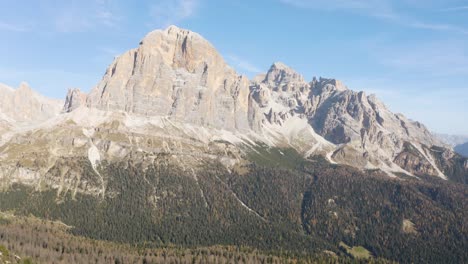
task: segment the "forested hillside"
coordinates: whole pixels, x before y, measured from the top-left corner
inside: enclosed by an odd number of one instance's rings
[[[13,212],[17,215],[33,215],[41,219],[58,220],[71,227],[66,232],[91,239],[112,241],[153,248],[173,246],[188,248],[237,245],[278,254],[285,251],[292,256],[320,256],[324,252],[332,252],[341,257],[352,257],[351,248],[360,249],[373,258],[381,258],[395,261],[420,263],[439,262],[463,263],[467,261],[468,235],[468,190],[465,185],[452,183],[431,177],[423,181],[411,177],[392,179],[378,171],[363,172],[350,167],[329,164],[321,157],[305,160],[291,150],[270,149],[250,157],[256,162],[239,166],[230,172],[216,162],[205,162],[203,173],[195,175],[174,166],[156,165],[144,170],[138,162],[131,161],[123,163],[103,164],[99,170],[108,177],[107,189],[105,198],[64,191],[60,193],[53,189],[45,188],[40,191],[18,184],[0,193],[0,210]],[[85,171],[84,176],[95,173],[84,158],[80,161],[63,160],[63,164],[81,164]],[[289,153],[282,160],[281,153]]]

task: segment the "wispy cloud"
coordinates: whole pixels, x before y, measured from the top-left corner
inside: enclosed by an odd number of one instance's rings
[[[98,21],[106,26],[111,27],[115,27],[120,18],[110,11],[106,10],[101,10],[103,11],[99,11],[96,13],[96,17]]]
[[[468,11],[468,6],[457,6],[459,7],[454,7],[442,9],[439,11],[444,12],[451,12],[464,11]]]
[[[327,10],[331,11],[336,10],[351,10],[355,12],[365,12],[373,15],[374,16],[379,16],[383,17],[387,16],[391,16],[393,12],[391,3],[387,0],[279,0],[280,2],[294,6],[300,8],[307,8],[312,9]]]
[[[468,75],[468,49],[464,43],[452,41],[444,41],[442,42],[435,42],[423,44],[419,43],[411,45],[407,45],[393,46],[385,48],[381,46],[378,57],[381,57],[381,62],[385,65],[391,66],[397,69],[418,73],[429,73],[433,76],[445,76]]]
[[[254,65],[250,62],[246,60],[235,55],[230,54],[226,56],[226,58],[230,64],[231,64],[240,70],[243,71],[250,73],[256,74],[262,72],[262,70],[258,67]]]
[[[103,26],[110,27],[115,27],[121,19],[117,16],[112,8],[112,0],[92,0],[85,4],[76,4],[76,2],[65,2],[55,8],[54,13],[55,13],[54,20],[55,29],[59,32],[65,33],[76,32],[82,32],[92,30]]]
[[[468,34],[468,30],[458,26],[449,24],[429,23],[416,20],[411,20],[411,19],[407,21],[406,25],[413,28],[430,30],[435,31],[440,31],[456,33],[463,34]]]
[[[165,27],[170,25],[179,23],[181,21],[190,17],[195,14],[199,4],[199,0],[162,0],[158,1],[150,6],[150,15],[154,20],[153,22],[159,27]]]
[[[20,32],[24,32],[29,31],[29,28],[22,25],[9,23],[4,22],[0,21],[0,31],[5,31]]]
[[[280,2],[300,8],[304,8],[326,10],[346,10],[363,15],[376,18],[388,22],[411,28],[438,31],[442,31],[463,34],[468,34],[468,30],[462,27],[450,24],[437,23],[429,21],[425,21],[409,16],[397,11],[392,1],[388,0],[325,0],[279,0]],[[468,10],[468,6],[462,6],[453,8],[443,9],[446,11],[453,11]]]
[[[284,3],[293,5],[297,7],[304,8],[326,9],[330,10],[343,9],[357,9],[359,10],[380,8],[388,6],[387,1],[385,0],[279,0]]]
[[[73,10],[62,10],[60,14],[59,13],[55,19],[55,27],[58,32],[64,33],[77,32],[81,32],[86,31],[90,29],[92,25],[91,21],[85,16]]]

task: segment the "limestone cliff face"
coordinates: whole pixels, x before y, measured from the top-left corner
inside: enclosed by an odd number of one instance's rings
[[[22,123],[35,123],[40,122],[57,115],[64,104],[61,100],[50,99],[40,95],[31,89],[28,84],[23,82],[16,90],[5,85],[0,85],[0,118],[8,122],[12,125],[16,125]]]
[[[87,99],[87,106],[112,111],[123,111],[148,116],[168,116],[175,121],[185,121],[189,123],[228,129],[248,129],[247,114],[248,108],[249,82],[247,78],[239,75],[225,63],[223,59],[210,43],[198,34],[172,26],[163,31],[157,30],[149,33],[141,42],[139,47],[125,53],[119,57],[111,64],[101,82],[92,90]]]

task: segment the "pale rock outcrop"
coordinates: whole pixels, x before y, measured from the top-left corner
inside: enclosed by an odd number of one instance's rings
[[[223,59],[210,43],[197,34],[190,31],[172,26],[163,31],[157,30],[149,33],[141,42],[139,47],[125,53],[119,57],[111,64],[101,82],[92,90],[87,99],[87,106],[112,111],[121,111],[148,116],[168,116],[173,120],[231,130],[248,130],[247,118],[249,89],[249,82],[246,77],[238,75]]]
[[[80,107],[81,106],[86,106],[86,103],[87,95],[84,93],[79,89],[69,89],[67,94],[66,96],[65,103],[63,109],[64,112],[70,112]]]

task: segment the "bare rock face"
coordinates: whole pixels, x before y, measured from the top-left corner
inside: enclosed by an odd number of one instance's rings
[[[11,124],[14,125],[22,123],[35,123],[40,122],[57,115],[64,103],[60,100],[50,99],[40,95],[31,89],[27,83],[21,83],[18,89],[14,89],[4,85],[0,85],[0,115]]]
[[[404,149],[405,142],[413,142],[417,145],[431,146],[436,145],[442,145],[421,123],[414,122],[399,114],[393,114],[374,95],[368,96],[363,92],[357,92],[350,90],[341,82],[335,79],[315,78],[307,84],[299,73],[281,63],[274,63],[263,79],[257,78],[251,84],[250,124],[258,131],[267,124],[275,124],[282,125],[290,118],[294,117],[307,120],[313,130],[328,141],[340,147],[330,156],[336,162],[362,168],[380,168],[384,165],[390,171],[394,171],[398,167],[410,173],[434,175],[443,177],[443,173],[434,167],[434,163],[429,156],[423,154],[396,158]],[[413,166],[424,162],[427,166]],[[406,162],[408,159],[415,163]]]
[[[87,106],[110,111],[123,111],[148,116],[168,116],[175,121],[184,121],[189,123],[228,129],[248,129],[247,114],[248,108],[249,82],[247,78],[239,75],[225,63],[223,59],[210,43],[198,34],[172,26],[163,31],[157,30],[150,33],[141,41],[139,48],[128,51],[119,57],[111,64],[101,82],[92,90],[87,99]]]
[[[395,158],[395,163],[404,168],[408,171],[416,175],[437,175],[437,171],[435,167],[426,159],[425,159],[423,155],[409,143],[404,143],[404,150],[398,154]]]
[[[86,106],[86,103],[87,95],[84,93],[79,89],[69,89],[69,90],[66,96],[65,103],[63,109],[64,112],[70,112],[81,106]]]

